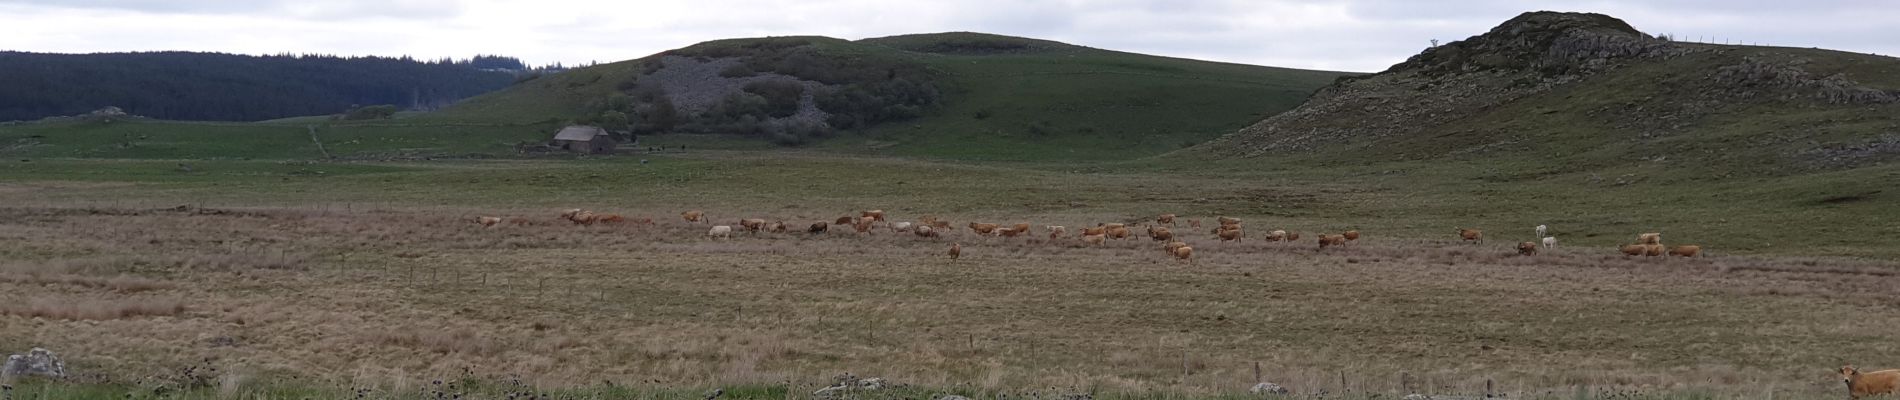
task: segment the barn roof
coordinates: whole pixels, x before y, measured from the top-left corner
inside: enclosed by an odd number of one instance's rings
[[[575,125],[565,127],[558,131],[554,138],[556,140],[591,141],[595,136],[608,134],[604,129],[592,126]]]

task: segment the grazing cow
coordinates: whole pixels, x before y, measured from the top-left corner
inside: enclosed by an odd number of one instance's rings
[[[583,209],[568,209],[560,214],[559,218],[566,220],[572,220],[576,216],[583,212]]]
[[[1660,233],[1651,232],[1649,233],[1644,233],[1640,234],[1638,243],[1643,244],[1660,244]]]
[[[1551,249],[1555,247],[1557,243],[1557,239],[1554,237],[1544,237],[1542,240],[1543,247],[1547,249]]]
[[[1124,226],[1120,227],[1116,227],[1108,228],[1105,233],[1109,238],[1118,240],[1130,238],[1133,232]]]
[[[1218,229],[1216,232],[1217,237],[1221,239],[1222,243],[1229,241],[1239,241],[1243,236],[1242,230],[1236,226],[1231,229]]]
[[[1049,240],[1053,241],[1059,238],[1066,233],[1066,228],[1063,226],[1045,226],[1045,228],[1049,233]]]
[[[691,223],[695,223],[704,221],[710,223],[704,216],[704,212],[699,210],[692,210],[681,213],[681,216],[684,221]]]
[[[938,220],[932,221],[929,225],[934,229],[940,231],[950,231],[954,229],[950,221],[944,220]]]
[[[498,217],[494,217],[480,216],[482,217],[477,217],[476,222],[481,225],[485,228],[490,228],[502,222],[502,218]]]
[[[773,233],[786,233],[788,230],[788,226],[781,221],[776,221],[768,226],[768,230]]]
[[[991,234],[999,227],[997,224],[972,222],[968,226],[974,233],[986,235]]]
[[[1273,230],[1268,232],[1265,236],[1266,241],[1273,242],[1282,242],[1286,241],[1287,237],[1287,232],[1283,230]]]
[[[731,226],[723,225],[718,225],[710,228],[707,234],[708,237],[715,238],[724,238],[730,241],[733,230]]]
[[[1355,243],[1360,237],[1360,233],[1356,230],[1349,230],[1341,234],[1347,242]]]
[[[599,216],[589,211],[575,209],[563,214],[563,217],[567,219],[576,225],[591,225],[599,219]]]
[[[1533,256],[1537,254],[1539,249],[1538,244],[1533,242],[1525,241],[1526,242],[1521,242],[1517,245],[1517,249],[1520,255],[1529,256]]]
[[[868,235],[872,225],[876,220],[872,217],[862,217],[856,222],[852,224],[852,226],[856,232],[861,235]]]
[[[1026,234],[1032,232],[1030,224],[1024,223],[1018,223],[1011,226],[1010,229],[1016,231],[1020,234]]]
[[[1192,258],[1193,248],[1185,245],[1173,249],[1171,252],[1174,257],[1184,262],[1192,263],[1193,262]]]
[[[1201,222],[1197,219],[1189,219],[1188,221],[1190,228],[1197,229],[1201,227]]]
[[[1096,234],[1092,235],[1085,235],[1081,238],[1084,243],[1089,244],[1097,245],[1101,245],[1105,244],[1106,236],[1101,234]]]
[[[1868,396],[1894,394],[1900,387],[1900,370],[1885,370],[1863,373],[1851,365],[1845,365],[1839,371],[1844,382],[1848,388],[1850,399],[1855,400]]]
[[[1025,233],[1025,231],[1016,229],[1012,227],[1010,228],[999,228],[994,231],[997,235],[1004,237],[1016,237],[1021,235]]]
[[[1189,246],[1184,242],[1176,241],[1172,241],[1163,246],[1164,253],[1173,254],[1175,249],[1180,247],[1184,247]]]
[[[914,234],[920,237],[933,238],[939,238],[940,236],[937,230],[929,226],[917,226],[913,231]]]
[[[1294,242],[1298,241],[1300,237],[1299,233],[1289,231],[1287,235],[1286,241],[1290,242]]]
[[[847,216],[842,216],[832,222],[835,225],[850,225],[855,223],[857,219],[853,217]]]
[[[960,258],[961,248],[960,243],[953,243],[953,246],[949,249],[948,254],[949,258],[953,260]]]
[[[910,222],[899,222],[895,223],[888,224],[893,232],[904,232],[909,231],[913,228],[913,224]]]
[[[1166,224],[1172,227],[1176,226],[1175,221],[1177,215],[1170,213],[1166,214],[1162,214],[1157,217],[1156,221],[1157,225],[1162,224]]]
[[[1685,257],[1696,257],[1701,252],[1701,247],[1697,245],[1679,245],[1671,248],[1667,253],[1671,255]]]
[[[1084,228],[1079,234],[1080,236],[1101,235],[1105,235],[1108,228],[1100,227],[1094,227],[1092,228]]]
[[[765,228],[767,221],[764,219],[755,219],[743,219],[738,221],[737,224],[746,230],[752,233],[756,233]]]
[[[1641,244],[1627,244],[1619,247],[1620,252],[1627,256],[1641,256],[1645,254],[1648,246]]]
[[[1667,250],[1664,245],[1657,243],[1659,244],[1645,244],[1645,250],[1644,257],[1660,257],[1666,254]]]
[[[1481,230],[1475,229],[1459,228],[1458,233],[1462,240],[1466,242],[1474,242],[1479,244],[1483,244],[1483,235]]]
[[[829,223],[822,221],[811,224],[808,229],[808,232],[814,234],[824,233],[828,231],[829,227]]]
[[[1318,237],[1318,250],[1322,250],[1327,247],[1343,246],[1346,242],[1344,235],[1319,234]]]
[[[1173,233],[1167,228],[1156,226],[1148,227],[1148,234],[1154,241],[1168,241],[1173,239]]]
[[[626,218],[618,214],[600,214],[598,217],[598,222],[608,224],[617,224],[626,222]]]
[[[872,218],[874,222],[881,222],[885,221],[885,214],[883,210],[870,210],[866,211],[861,211],[861,217]]]

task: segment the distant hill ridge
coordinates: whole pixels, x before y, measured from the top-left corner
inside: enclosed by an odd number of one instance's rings
[[[435,109],[472,96],[506,87],[517,78],[510,68],[525,68],[518,60],[493,55],[457,62],[447,60],[428,62],[405,58],[306,56],[255,56],[216,53],[170,52],[71,54],[0,52],[0,113],[0,121],[40,119],[44,117],[74,115],[106,107],[118,107],[131,114],[171,120],[254,121],[288,117],[339,113],[355,105],[387,104],[409,109]]]

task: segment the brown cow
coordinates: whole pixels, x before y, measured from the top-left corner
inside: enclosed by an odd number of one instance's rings
[[[1108,228],[1106,231],[1106,235],[1110,238],[1119,240],[1128,238],[1132,236],[1132,232],[1124,226],[1125,227],[1120,227]]]
[[[1175,221],[1177,215],[1170,213],[1166,214],[1162,214],[1157,217],[1156,221],[1157,225],[1162,224],[1166,224],[1172,227],[1176,226]]]
[[[1019,234],[1024,233],[1031,233],[1031,226],[1026,223],[1018,223],[1011,226],[1011,230],[1017,231]]]
[[[682,219],[690,223],[701,222],[711,223],[704,218],[704,212],[699,210],[691,210],[682,213],[681,215]]]
[[[1517,245],[1517,249],[1520,255],[1529,256],[1535,256],[1538,252],[1539,248],[1538,243],[1526,241],[1525,242],[1521,242]]]
[[[1243,236],[1242,230],[1237,227],[1229,229],[1218,229],[1215,234],[1221,239],[1222,243],[1229,241],[1239,241]]]
[[[1479,244],[1483,244],[1483,235],[1481,230],[1476,229],[1458,228],[1458,233],[1462,240],[1468,242],[1474,242]]]
[[[1360,232],[1356,230],[1349,230],[1341,234],[1347,242],[1355,242],[1360,238]]]
[[[1193,248],[1188,246],[1182,246],[1173,249],[1171,252],[1174,257],[1184,262],[1192,263],[1193,262],[1192,258]]]
[[[742,219],[736,223],[749,232],[756,233],[765,228],[767,223],[766,219]]]
[[[1202,226],[1200,220],[1196,219],[1189,219],[1188,221],[1190,228],[1197,229]]]
[[[1188,246],[1185,242],[1175,241],[1171,241],[1163,246],[1164,253],[1173,254],[1175,249],[1180,247],[1184,247]]]
[[[1101,227],[1095,227],[1091,228],[1084,228],[1079,232],[1079,236],[1104,235],[1106,234],[1107,228]]]
[[[1081,238],[1084,243],[1089,244],[1097,245],[1101,245],[1105,243],[1106,235],[1096,234],[1094,235],[1085,235]]]
[[[849,225],[854,224],[858,219],[853,217],[847,216],[842,216],[832,222],[832,224],[837,225]]]
[[[953,246],[949,249],[948,253],[949,259],[955,260],[959,258],[961,251],[961,247],[960,243],[953,243]]]
[[[1240,225],[1241,219],[1229,217],[1221,216],[1216,218],[1220,225],[1225,226],[1236,225]]]
[[[1168,241],[1173,239],[1172,231],[1167,228],[1156,226],[1148,227],[1148,234],[1154,241]]]
[[[992,233],[999,227],[997,224],[972,222],[968,226],[974,233],[987,235]]]
[[[1839,372],[1849,391],[1850,399],[1856,400],[1868,396],[1892,394],[1896,393],[1896,389],[1900,389],[1900,370],[1885,370],[1863,373],[1851,365],[1844,365]]]
[[[1619,251],[1627,256],[1641,256],[1645,254],[1648,246],[1641,244],[1627,244],[1619,247]]]
[[[1343,235],[1338,235],[1320,234],[1318,237],[1318,249],[1322,250],[1327,247],[1338,246],[1342,246],[1347,242]]]
[[[1681,245],[1673,247],[1669,250],[1668,254],[1676,256],[1687,257],[1696,257],[1701,252],[1701,247],[1696,245]]]
[[[939,238],[940,234],[934,228],[927,226],[917,226],[913,231],[914,234],[920,237],[935,238]]]
[[[861,217],[873,218],[873,222],[881,222],[885,221],[885,214],[883,210],[870,210],[861,212]]]

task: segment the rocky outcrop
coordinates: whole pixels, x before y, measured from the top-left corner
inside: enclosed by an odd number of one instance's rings
[[[24,354],[16,354],[8,356],[4,364],[0,366],[0,381],[10,382],[20,378],[39,377],[58,379],[66,377],[66,371],[62,360],[49,350],[42,348],[34,348]]]
[[[1223,157],[1251,157],[1284,152],[1304,152],[1352,141],[1370,141],[1418,132],[1479,113],[1617,67],[1630,60],[1674,57],[1696,51],[1644,35],[1617,19],[1598,14],[1537,12],[1523,14],[1481,35],[1429,49],[1381,73],[1354,78],[1346,78],[1317,92],[1303,105],[1200,147]]]

